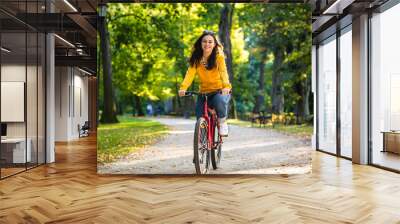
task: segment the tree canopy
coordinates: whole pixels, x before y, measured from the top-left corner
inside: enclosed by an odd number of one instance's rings
[[[173,106],[171,113],[179,114],[183,112],[182,107],[188,107],[194,103],[183,102],[176,94],[188,67],[188,60],[194,43],[204,30],[212,30],[217,33],[223,16],[221,17],[225,5],[221,3],[196,4],[192,3],[134,4],[113,3],[109,5],[107,20],[110,38],[113,78],[116,94],[115,100],[120,113],[137,113],[147,103],[158,103],[164,105],[168,101],[172,102]],[[303,117],[309,116],[310,106],[311,46],[311,11],[306,4],[246,4],[238,3],[232,5],[232,23],[229,37],[232,45],[230,52],[232,56],[232,83],[234,91],[235,109],[242,118],[251,111],[256,112],[262,110],[275,113],[288,112],[294,112]],[[192,89],[197,89],[198,80],[192,84]]]

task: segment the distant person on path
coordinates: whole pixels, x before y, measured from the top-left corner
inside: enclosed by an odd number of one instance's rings
[[[208,100],[209,105],[216,110],[220,125],[220,136],[227,136],[228,134],[227,116],[228,112],[228,104],[231,96],[230,92],[232,88],[227,71],[222,45],[217,40],[214,32],[205,30],[194,44],[192,54],[189,61],[190,66],[180,87],[179,96],[184,96],[186,91],[192,83],[196,73],[200,79],[200,93],[210,93],[218,91],[222,92],[209,97]],[[202,116],[204,103],[204,98],[199,96],[196,103],[196,113],[197,119]]]
[[[153,108],[151,104],[149,103],[148,105],[147,103],[146,110],[148,116],[152,116],[153,114]]]

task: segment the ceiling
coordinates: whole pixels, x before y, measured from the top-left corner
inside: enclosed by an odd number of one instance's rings
[[[0,22],[4,40],[2,43],[9,49],[14,49],[8,54],[10,61],[27,54],[29,59],[33,56],[36,46],[28,44],[25,53],[25,35],[17,35],[17,33],[30,32],[51,32],[57,34],[55,42],[56,65],[62,65],[79,66],[96,73],[97,15],[96,9],[98,2],[97,0],[48,0],[46,5],[46,0],[0,0]]]
[[[388,1],[389,0],[311,0],[310,3],[312,7],[312,25],[313,41],[324,37],[322,36],[329,36],[333,32],[337,32],[333,25],[337,26],[339,29],[351,23],[353,17],[357,16],[368,11],[372,11]]]

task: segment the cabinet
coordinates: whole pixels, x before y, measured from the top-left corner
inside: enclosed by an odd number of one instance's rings
[[[28,138],[25,142],[25,138],[9,138],[5,139],[1,139],[1,159],[7,164],[19,164],[29,162],[31,162],[32,155],[31,153],[31,149],[32,141]],[[27,144],[26,150],[25,151],[25,146],[26,142]]]
[[[390,152],[398,154],[400,154],[400,132],[398,131],[392,131],[388,132],[382,132],[383,134],[383,148],[382,152]]]

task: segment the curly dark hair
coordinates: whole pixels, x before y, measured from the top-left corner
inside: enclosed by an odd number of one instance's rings
[[[194,66],[197,67],[200,63],[201,59],[203,55],[203,50],[201,44],[203,37],[208,35],[212,36],[216,44],[212,51],[212,52],[210,56],[207,61],[207,67],[206,65],[207,70],[209,70],[213,69],[216,65],[216,56],[218,52],[218,48],[222,49],[223,48],[221,44],[218,41],[216,37],[214,32],[205,30],[203,33],[196,41],[193,47],[192,54],[189,60],[190,66]]]

